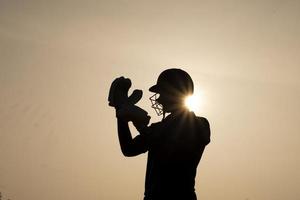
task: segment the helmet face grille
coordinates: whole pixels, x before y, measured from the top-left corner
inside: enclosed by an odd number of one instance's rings
[[[159,96],[159,95],[160,94],[156,93],[149,98],[151,102],[152,105],[151,106],[156,112],[158,116],[162,115],[163,113],[163,107],[159,102],[158,104],[157,100]]]

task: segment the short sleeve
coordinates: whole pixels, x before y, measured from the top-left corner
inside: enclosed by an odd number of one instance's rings
[[[206,118],[202,117],[198,117],[201,133],[201,142],[205,144],[206,145],[210,143],[210,137],[211,133],[210,130],[210,126],[209,122]]]

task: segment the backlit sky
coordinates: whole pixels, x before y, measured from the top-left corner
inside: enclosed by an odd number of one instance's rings
[[[202,104],[197,114],[208,118],[211,125],[212,137],[198,168],[196,191],[200,200],[294,200],[300,198],[300,53],[300,0],[262,0],[148,1],[141,0],[105,1],[32,1],[0,0],[0,191],[5,200],[80,200],[135,200],[142,199],[147,154],[132,158],[125,158],[121,154],[117,137],[115,114],[107,102],[107,95],[111,81],[121,75],[132,78],[133,88],[144,89],[144,96],[139,105],[148,111],[152,117],[151,122],[160,120],[150,106],[148,88],[155,83],[160,72],[169,67],[179,67],[190,73],[202,98]]]

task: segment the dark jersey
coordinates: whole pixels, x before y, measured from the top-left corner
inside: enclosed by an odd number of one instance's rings
[[[136,140],[139,140],[144,152],[148,151],[148,156],[145,186],[145,200],[151,200],[162,199],[166,200],[170,199],[195,200],[196,196],[194,189],[196,173],[196,170],[206,145],[210,142],[210,130],[208,121],[202,117],[198,117],[192,112],[185,112],[187,113],[173,114],[166,117],[162,122],[154,123],[149,127],[141,131],[141,135],[137,136]]]

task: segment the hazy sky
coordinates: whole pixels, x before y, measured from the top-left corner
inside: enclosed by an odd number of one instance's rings
[[[212,135],[211,142],[205,151],[198,169],[196,191],[200,200],[295,200],[300,198],[300,53],[300,0],[267,0],[145,1],[141,0],[113,1],[32,1],[0,0],[0,191],[5,199],[20,200],[138,200],[142,199],[147,154],[132,158],[125,158],[121,154],[117,137],[115,114],[107,102],[107,94],[111,81],[116,77],[123,75],[132,79],[133,87],[144,89],[144,97],[139,105],[148,111],[152,117],[151,122],[160,120],[150,106],[148,88],[155,83],[160,72],[169,67],[181,67],[190,73],[203,98],[203,102],[198,115],[207,117],[211,125]]]

